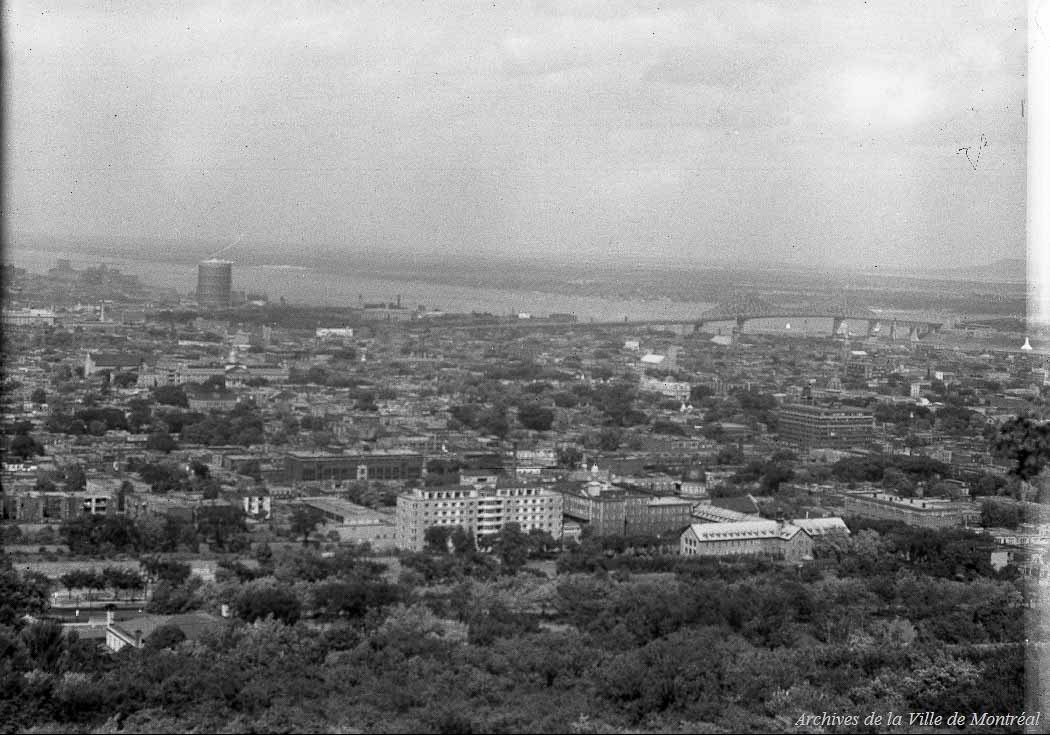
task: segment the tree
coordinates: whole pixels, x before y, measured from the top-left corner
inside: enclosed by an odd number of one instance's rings
[[[50,582],[45,576],[37,572],[28,572],[21,574],[15,570],[8,556],[0,550],[0,624],[20,628],[22,617],[27,614],[39,615],[46,611],[49,604]]]
[[[438,553],[446,553],[449,549],[449,540],[453,530],[453,527],[436,525],[425,528],[424,535],[425,548],[430,551]]]
[[[175,586],[183,584],[191,575],[191,565],[154,555],[140,559],[140,564],[151,580],[158,581],[163,581]]]
[[[168,432],[159,431],[151,434],[148,438],[146,444],[147,449],[162,452],[166,454],[179,447],[174,439]]]
[[[449,538],[453,548],[453,552],[458,555],[466,554],[472,552],[476,549],[476,541],[473,533],[465,530],[462,526],[457,526],[452,531]]]
[[[294,624],[300,618],[302,606],[298,598],[291,589],[261,582],[248,583],[232,605],[238,617],[251,622],[271,616],[289,625]]]
[[[224,550],[235,535],[245,530],[244,512],[239,508],[230,505],[216,504],[202,507],[197,512],[197,524],[199,533],[204,537],[211,540],[214,545]]]
[[[74,569],[62,575],[59,580],[63,587],[67,588],[67,593],[70,598],[73,589],[97,589],[96,579],[97,574],[94,570]]]
[[[37,440],[25,434],[19,434],[12,439],[9,450],[12,456],[24,461],[32,457],[44,454],[44,448]]]
[[[574,445],[566,445],[558,448],[557,453],[557,463],[559,467],[566,468],[576,468],[582,460],[582,451]]]
[[[600,449],[607,451],[615,451],[619,446],[622,440],[622,431],[613,425],[602,429],[598,435],[598,445]]]
[[[183,386],[173,385],[164,385],[153,388],[153,395],[154,399],[157,403],[185,408],[189,406],[188,400]]]
[[[85,489],[86,485],[86,476],[82,466],[78,463],[73,463],[63,467],[64,481],[64,485],[67,492],[77,492]]]
[[[156,651],[175,648],[179,644],[187,638],[185,632],[176,625],[170,623],[166,623],[155,629],[144,641],[144,649],[148,651]]]
[[[554,419],[554,412],[550,409],[539,405],[535,403],[529,402],[521,405],[518,410],[518,420],[525,428],[537,431],[549,431]]]
[[[624,426],[629,424],[633,408],[634,401],[637,396],[637,387],[632,383],[622,381],[616,383],[599,386],[594,393],[594,403],[607,417],[614,426]]]
[[[320,510],[312,506],[302,504],[298,504],[293,510],[291,514],[290,521],[291,530],[294,536],[302,538],[302,543],[305,547],[308,544],[310,536],[318,526],[324,522],[324,515]]]
[[[993,440],[991,448],[994,455],[1012,462],[1010,473],[1025,481],[1037,476],[1050,457],[1050,424],[1035,421],[1029,417],[1016,417],[1004,423]]]
[[[495,405],[490,408],[483,411],[478,419],[478,429],[483,432],[489,434],[502,438],[506,436],[510,428],[505,409],[502,405]]]
[[[132,387],[137,383],[138,377],[136,373],[130,372],[119,372],[113,376],[111,381],[113,386],[120,389],[126,389]]]
[[[37,388],[32,391],[30,398],[31,402],[37,405],[47,404],[47,394],[43,388]]]
[[[981,526],[986,527],[997,527],[1016,528],[1025,521],[1025,512],[1023,506],[1007,501],[996,501],[988,499],[983,502],[981,510]]]
[[[890,492],[903,497],[912,497],[915,493],[915,485],[903,471],[895,467],[889,467],[884,471],[882,483],[884,488]]]
[[[529,537],[522,532],[519,524],[513,522],[504,525],[491,541],[491,548],[501,561],[504,572],[508,574],[514,574],[523,566],[528,557],[530,545]]]

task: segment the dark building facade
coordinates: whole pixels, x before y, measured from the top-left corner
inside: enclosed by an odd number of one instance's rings
[[[616,536],[657,535],[671,531],[680,531],[692,522],[691,516],[693,501],[671,496],[658,496],[615,486],[596,487],[594,482],[583,488],[558,488],[563,494],[563,511],[566,516],[591,528],[596,536]]]
[[[423,454],[407,452],[378,452],[342,454],[291,452],[285,456],[285,479],[290,482],[340,482],[360,480],[393,480],[402,481],[422,478]]]

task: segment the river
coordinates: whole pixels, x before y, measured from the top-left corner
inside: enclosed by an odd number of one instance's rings
[[[627,300],[534,291],[471,287],[414,280],[386,279],[341,272],[338,266],[328,270],[285,265],[240,266],[233,264],[233,289],[250,293],[265,293],[272,301],[283,297],[290,303],[335,306],[358,306],[363,302],[395,302],[400,295],[403,306],[414,310],[416,306],[453,313],[486,312],[499,315],[526,313],[541,317],[554,313],[572,313],[581,321],[694,320],[714,304],[699,302],[675,302],[655,294],[653,298]],[[102,264],[136,275],[146,284],[175,289],[183,295],[196,289],[196,263],[163,263],[127,257],[100,258],[83,253],[25,248],[12,249],[3,256],[6,262],[35,273],[46,273],[60,258],[69,260],[77,270]]]

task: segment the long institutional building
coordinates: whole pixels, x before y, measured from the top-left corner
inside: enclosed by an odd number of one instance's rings
[[[789,561],[800,561],[812,557],[813,543],[814,538],[836,534],[849,535],[849,530],[840,517],[811,519],[796,519],[792,521],[753,519],[732,522],[696,523],[689,526],[681,535],[679,551],[684,556],[758,556]]]
[[[473,533],[482,545],[485,537],[496,533],[507,523],[517,523],[525,533],[535,528],[550,533],[555,539],[580,533],[581,527],[591,528],[595,536],[656,536],[670,532],[679,533],[693,522],[692,512],[695,501],[687,498],[651,494],[597,481],[538,485],[519,483],[503,485],[494,476],[491,482],[479,484],[415,489],[398,496],[396,518],[398,548],[417,551],[423,549],[425,530],[431,526],[460,527]]]
[[[692,512],[695,501],[691,499],[665,495],[654,495],[613,485],[595,480],[572,487],[562,488],[565,516],[593,529],[594,536],[656,536],[669,531],[679,531],[692,522]]]
[[[849,493],[844,496],[844,515],[901,522],[909,525],[936,529],[980,523],[981,510],[979,506],[971,502],[934,498],[905,498],[877,491]]]
[[[557,540],[562,536],[563,499],[561,493],[539,486],[494,487],[490,486],[451,486],[416,489],[397,497],[396,526],[396,544],[399,549],[419,551],[425,547],[425,531],[431,526],[460,527],[474,534],[479,544],[484,546],[484,539],[499,532],[502,527],[510,523],[517,523],[525,534],[534,529],[547,532]]]
[[[415,452],[394,450],[353,453],[332,453],[297,451],[288,452],[285,456],[285,473],[288,480],[293,483],[329,482],[340,483],[345,481],[372,480],[402,481],[420,479],[423,473],[423,455]]]

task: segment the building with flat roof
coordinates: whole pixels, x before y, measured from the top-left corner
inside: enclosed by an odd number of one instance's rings
[[[19,327],[52,326],[56,325],[56,315],[53,310],[32,308],[14,309],[3,308],[0,314],[0,323],[5,327]]]
[[[288,452],[285,456],[285,477],[287,482],[325,482],[336,483],[359,480],[383,480],[402,481],[422,478],[423,468],[423,454],[388,450],[356,453],[338,453]]]
[[[781,440],[805,450],[816,448],[844,448],[872,441],[874,432],[874,418],[871,412],[856,408],[803,405],[791,405],[778,410],[778,433]]]
[[[545,531],[557,540],[562,536],[563,507],[561,494],[540,486],[497,487],[485,486],[450,486],[416,489],[397,497],[397,548],[419,552],[425,547],[425,530],[433,526],[460,527],[474,534],[479,544],[484,545],[485,538],[496,534],[508,523],[517,523],[525,534],[534,529]]]
[[[564,515],[591,529],[596,536],[655,536],[670,531],[678,531],[691,523],[694,500],[668,495],[656,495],[621,487],[597,480],[592,480],[580,486],[558,488],[564,499]]]
[[[232,262],[223,260],[211,259],[198,263],[198,275],[197,300],[199,307],[207,309],[225,309],[230,307],[231,303],[232,277]]]
[[[980,523],[981,512],[979,506],[970,502],[963,502],[937,498],[905,498],[875,491],[870,492],[848,493],[844,495],[844,515],[883,520],[898,521],[909,525],[927,528],[942,528]]]
[[[302,498],[299,502],[317,510],[322,514],[326,526],[324,531],[335,531],[342,542],[368,543],[375,549],[393,549],[396,544],[396,528],[392,514],[377,511],[341,498],[323,496]]]

